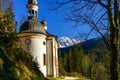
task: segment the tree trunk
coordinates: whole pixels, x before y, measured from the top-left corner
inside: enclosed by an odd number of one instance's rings
[[[118,66],[117,63],[117,50],[116,49],[112,49],[111,54],[110,52],[111,56],[110,66],[110,70],[111,80],[118,80],[118,76],[117,67]]]
[[[108,0],[108,6],[109,6],[107,10],[108,10],[108,17],[110,25],[110,59],[111,57],[110,64],[110,70],[111,80],[118,80],[118,70],[117,72],[118,66],[118,49],[119,51],[118,46],[118,36],[119,32],[118,19],[119,16],[118,15],[119,12],[118,7],[118,0],[114,0],[114,15],[112,15],[112,11],[111,7],[112,9],[111,0]]]

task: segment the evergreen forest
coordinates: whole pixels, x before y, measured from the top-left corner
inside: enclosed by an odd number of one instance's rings
[[[88,50],[83,49],[82,47],[77,47],[79,46],[75,45],[71,47],[70,46],[69,50],[64,51],[60,50],[59,51],[59,75],[61,76],[65,75],[66,76],[72,76],[83,77],[83,76],[89,79],[94,80],[110,80],[110,70],[109,72],[110,66],[110,61],[109,50],[106,50],[108,49],[102,47],[98,47]],[[120,68],[119,67],[118,71],[120,75]],[[119,60],[120,62],[120,59]],[[120,66],[120,63],[119,64]],[[119,78],[120,80],[120,77]]]

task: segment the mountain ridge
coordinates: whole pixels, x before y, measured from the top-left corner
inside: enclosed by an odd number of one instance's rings
[[[83,41],[81,40],[69,37],[60,37],[58,40],[58,42],[59,48],[63,48],[67,47],[72,46],[81,42]]]
[[[66,52],[68,52],[73,46],[77,46],[79,48],[83,48],[85,50],[90,50],[100,47],[104,48],[105,46],[103,45],[105,45],[102,40],[101,38],[94,38],[84,41],[82,41],[78,43],[74,44],[70,46],[63,47],[59,47],[59,51],[63,53]],[[58,42],[59,42],[59,41],[58,40]]]

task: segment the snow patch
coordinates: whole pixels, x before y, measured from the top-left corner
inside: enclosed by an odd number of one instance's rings
[[[60,49],[61,48],[67,47],[80,43],[81,41],[81,40],[73,38],[67,37],[62,37],[58,39],[58,44]]]

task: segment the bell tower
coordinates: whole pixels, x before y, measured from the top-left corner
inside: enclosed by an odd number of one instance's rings
[[[28,10],[28,19],[31,19],[38,20],[38,8],[39,10],[38,1],[36,0],[28,0],[28,4],[26,6]]]

